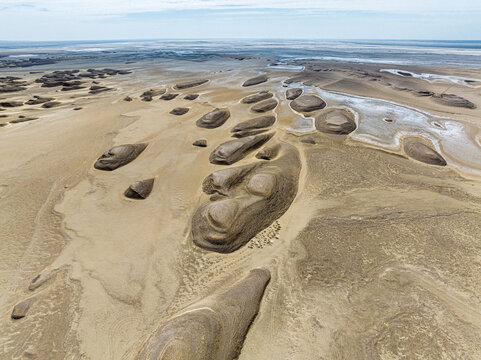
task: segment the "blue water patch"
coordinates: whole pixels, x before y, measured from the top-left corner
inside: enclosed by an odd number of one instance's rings
[[[354,40],[348,41],[292,40],[127,40],[118,40],[114,41],[75,41],[53,42],[16,42],[0,41],[0,59],[13,55],[34,54],[38,57],[72,59],[86,55],[91,55],[98,58],[107,57],[112,61],[164,58],[176,58],[196,61],[200,61],[224,55],[267,56],[284,65],[293,60],[309,59],[330,60],[387,64],[455,66],[481,68],[481,41],[426,41]]]

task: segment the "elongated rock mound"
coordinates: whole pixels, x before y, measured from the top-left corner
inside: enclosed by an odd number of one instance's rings
[[[214,150],[212,152],[209,159],[211,163],[216,164],[220,164],[229,165],[234,163],[240,160],[246,156],[249,152],[259,147],[269,140],[273,135],[273,133],[269,134],[265,134],[254,136],[249,136],[242,138],[228,141],[220,145]]]
[[[199,119],[196,123],[197,126],[203,128],[216,128],[224,124],[230,116],[230,111],[226,108],[220,109],[218,108],[206,114]]]
[[[224,169],[213,173],[206,178],[203,183],[203,190],[206,194],[215,195],[197,209],[192,218],[192,237],[195,244],[204,249],[221,253],[230,253],[243,246],[258,233],[266,228],[285,213],[296,196],[301,165],[299,154],[294,146],[282,143],[278,149],[279,155],[275,160],[264,162],[256,162],[243,166]]]
[[[404,152],[410,157],[421,162],[432,165],[442,166],[446,166],[447,164],[444,158],[436,151],[430,147],[426,145],[420,140],[414,137],[404,139],[403,144]]]
[[[253,106],[251,109],[254,112],[261,113],[269,111],[274,109],[277,107],[278,103],[276,99],[270,99],[261,102]]]
[[[246,87],[260,84],[266,82],[267,82],[268,78],[266,75],[261,75],[247,80],[243,83],[243,87]]]
[[[176,315],[156,330],[154,334],[149,338],[136,358],[138,360],[232,360],[238,357],[249,328],[258,313],[261,301],[266,287],[270,280],[270,272],[265,269],[253,269],[247,276],[224,291],[216,293],[185,309],[181,313]]]
[[[154,178],[150,179],[149,179],[141,181],[137,181],[131,184],[128,189],[124,192],[124,194],[127,198],[136,199],[146,199],[150,194],[152,190],[154,182]]]
[[[317,96],[313,95],[303,95],[291,102],[291,106],[293,110],[300,112],[311,112],[317,110],[323,109],[327,104],[322,99]]]
[[[241,102],[245,104],[249,104],[256,103],[260,101],[268,99],[273,97],[273,94],[269,91],[260,91],[262,92],[245,97]]]
[[[116,169],[129,163],[138,157],[139,154],[144,151],[147,146],[147,144],[140,143],[142,144],[128,144],[116,146],[112,148],[99,157],[97,161],[95,162],[94,167],[99,170],[111,171]]]
[[[179,90],[195,87],[202,85],[208,82],[208,80],[204,79],[200,79],[196,80],[193,80],[180,83],[176,84],[174,87],[174,89]]]
[[[288,89],[286,92],[286,99],[289,100],[294,100],[300,96],[303,92],[304,91],[300,88],[291,88],[293,89]]]
[[[275,116],[269,115],[265,115],[267,116],[262,116],[251,119],[239,123],[230,131],[234,133],[237,132],[264,128],[272,126],[275,122],[276,120]]]
[[[356,129],[356,124],[354,120],[354,115],[350,111],[343,109],[332,109],[334,110],[327,111],[317,117],[315,121],[315,125],[317,129],[321,132],[331,134],[341,135],[350,133]]]

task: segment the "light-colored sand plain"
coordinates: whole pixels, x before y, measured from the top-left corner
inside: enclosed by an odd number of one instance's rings
[[[171,318],[245,277],[253,268],[269,269],[271,276],[256,317],[248,331],[238,359],[481,359],[481,140],[481,88],[379,72],[385,66],[332,63],[305,63],[306,72],[267,68],[264,58],[240,61],[227,58],[198,63],[180,61],[146,62],[111,67],[133,69],[131,74],[97,80],[115,90],[95,95],[86,94],[88,89],[63,92],[33,84],[25,91],[0,97],[27,102],[33,95],[52,96],[63,105],[50,109],[26,105],[1,111],[5,123],[22,115],[39,119],[0,127],[0,286],[0,359],[134,359],[152,335]],[[209,155],[219,144],[232,139],[230,130],[239,122],[259,116],[240,100],[263,90],[270,90],[280,105],[264,114],[277,116],[274,138],[267,142],[293,145],[298,151],[301,165],[297,194],[288,211],[244,246],[232,253],[218,253],[197,248],[191,238],[191,219],[197,208],[210,198],[202,192],[202,181],[214,171],[267,161],[255,158],[256,149],[231,166],[210,164]],[[312,118],[336,107],[349,109],[356,113],[357,129],[349,135],[323,134],[314,129]],[[109,173],[93,169],[94,161],[113,145],[148,143],[147,148],[132,162]],[[407,157],[402,150],[402,136],[420,137],[446,158],[447,167],[431,166]],[[317,94],[327,102],[327,108],[304,116],[293,111],[285,97],[286,87],[303,87],[305,93]],[[414,92],[454,93],[475,103],[476,109],[447,106],[430,97],[417,97]],[[228,108],[232,116],[216,129],[197,128],[195,120],[216,108]],[[145,200],[129,200],[122,194],[134,181],[155,178],[152,194]],[[481,78],[480,70],[406,67],[408,71]],[[153,88],[181,94],[173,100],[140,101],[140,93]],[[30,298],[34,299],[25,317],[14,321],[10,315],[15,304]],[[204,78],[210,81],[195,88],[174,90],[175,83]],[[266,73],[270,80],[255,86],[241,87],[245,80]],[[179,117],[168,113],[176,107],[188,107],[189,112]],[[207,139],[207,148],[191,146],[197,139]],[[17,72],[31,81],[42,75]],[[182,99],[186,94],[201,94],[195,101]],[[464,136],[459,144],[452,140],[453,133]],[[410,111],[425,117],[417,124]],[[77,64],[71,68],[90,68],[89,64]],[[453,127],[453,132],[436,130],[440,127]],[[362,104],[348,94],[367,99]]]

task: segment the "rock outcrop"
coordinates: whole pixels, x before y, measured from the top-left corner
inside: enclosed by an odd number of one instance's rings
[[[251,109],[253,112],[262,113],[275,109],[277,107],[278,103],[276,99],[269,99],[256,104],[257,105],[252,106]]]
[[[294,100],[300,96],[301,94],[302,96],[303,90],[300,88],[291,88],[286,91],[286,99],[289,100]]]
[[[170,110],[170,114],[180,116],[185,114],[190,110],[189,108],[181,107],[176,107],[178,108],[174,108],[171,112]]]
[[[209,80],[204,79],[201,79],[197,80],[192,80],[184,82],[179,83],[174,86],[174,89],[179,90],[195,87],[202,85],[208,82]]]
[[[342,135],[348,134],[356,129],[356,124],[354,120],[354,114],[349,111],[345,109],[333,109],[325,112],[316,117],[315,124],[318,131],[325,133],[331,134]]]
[[[268,77],[265,75],[261,75],[247,80],[243,83],[243,87],[247,87],[260,84],[268,81]]]
[[[185,96],[184,99],[187,100],[191,101],[196,99],[200,96],[197,94],[189,94]]]
[[[233,128],[232,128],[231,132],[234,133],[242,131],[246,131],[256,129],[266,128],[271,126],[275,123],[276,119],[275,116],[269,115],[264,115],[266,116],[261,116],[248,120],[239,123]]]
[[[150,194],[153,188],[154,181],[153,177],[152,179],[149,179],[140,181],[136,181],[130,185],[128,189],[124,192],[124,196],[128,198],[135,199],[146,199]]]
[[[311,112],[317,110],[323,109],[326,105],[326,104],[322,99],[317,96],[313,95],[302,95],[296,99],[291,102],[291,106],[293,110],[300,112]]]
[[[403,148],[405,153],[410,157],[416,160],[427,164],[441,166],[446,166],[447,164],[444,158],[435,150],[424,143],[420,139],[413,137],[408,137],[403,140]]]
[[[265,134],[254,136],[249,136],[242,138],[228,141],[220,145],[214,150],[212,152],[209,159],[211,163],[216,164],[220,164],[229,165],[234,163],[240,160],[245,157],[248,153],[264,144],[266,142],[273,136],[272,132],[271,134]]]
[[[11,314],[11,318],[14,319],[20,319],[26,316],[27,313],[34,299],[30,298],[23,301],[15,305],[13,310]]]
[[[174,99],[180,94],[175,93],[167,93],[163,95],[160,97],[160,101],[161,100],[169,101]]]
[[[116,146],[112,148],[99,157],[97,161],[95,162],[94,167],[99,170],[111,171],[116,169],[129,163],[138,157],[140,153],[144,151],[148,144],[141,143],[139,144],[128,144]]]
[[[201,117],[201,118],[197,120],[196,125],[202,128],[208,128],[210,129],[219,127],[225,123],[230,116],[230,111],[226,108],[221,109],[217,108]]]
[[[195,244],[204,249],[222,253],[230,253],[243,246],[258,233],[266,228],[286,212],[296,195],[301,164],[299,154],[294,146],[282,143],[278,149],[279,155],[275,160],[262,162],[258,161],[244,166],[229,168],[214,172],[203,181],[203,191],[210,196],[209,200],[200,206],[195,212],[192,219],[192,237]]]
[[[470,101],[460,96],[452,94],[441,94],[439,95],[434,95],[433,97],[437,102],[441,104],[455,107],[459,107],[471,109],[476,109],[476,105]]]
[[[197,140],[193,142],[193,146],[202,147],[207,147],[207,140],[203,139],[198,139],[200,140]]]
[[[244,98],[241,102],[245,104],[249,104],[256,103],[260,101],[268,99],[273,97],[273,94],[269,91],[262,91],[256,94],[250,95]]]

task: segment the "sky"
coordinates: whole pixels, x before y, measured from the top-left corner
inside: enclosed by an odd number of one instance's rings
[[[481,0],[273,0],[59,0],[0,0],[0,40],[29,41],[148,39],[232,39],[236,38],[283,39],[416,39],[439,40],[481,40]]]

